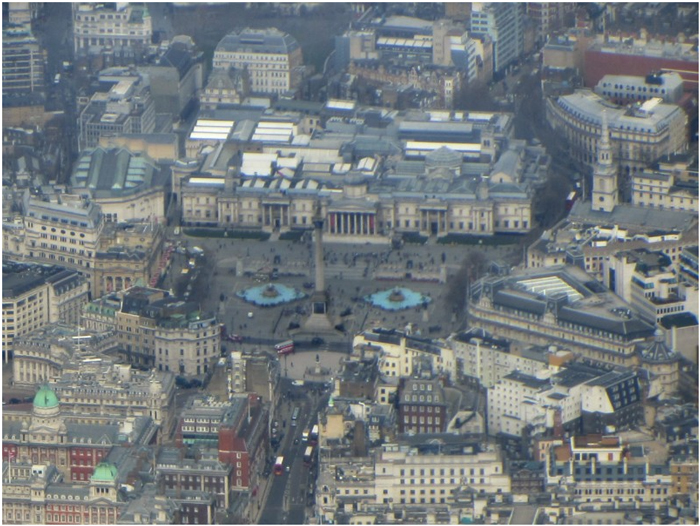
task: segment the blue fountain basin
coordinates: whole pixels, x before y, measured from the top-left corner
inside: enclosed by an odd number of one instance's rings
[[[398,287],[378,292],[364,297],[363,300],[375,306],[388,311],[398,311],[430,303],[431,298],[413,290],[402,287]],[[391,296],[398,292],[404,297],[399,301],[392,301]]]
[[[263,285],[242,290],[236,293],[236,296],[251,304],[266,307],[279,305],[305,298],[305,294],[293,288],[278,284],[272,285]],[[278,294],[272,296],[265,295],[265,291],[270,287],[274,288]]]

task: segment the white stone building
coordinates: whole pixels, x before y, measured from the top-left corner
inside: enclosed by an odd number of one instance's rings
[[[382,375],[390,377],[399,377],[410,376],[416,372],[420,362],[427,361],[430,365],[433,374],[447,375],[455,379],[457,374],[455,355],[454,351],[441,340],[432,340],[408,334],[392,329],[377,328],[366,331],[355,336],[353,340],[353,353],[362,356],[369,357],[375,355],[379,357],[379,370]]]
[[[570,153],[573,158],[593,167],[597,160],[596,154],[602,131],[603,112],[607,113],[609,126],[613,160],[618,166],[618,173],[625,175],[634,175],[656,160],[666,155],[684,152],[687,148],[687,129],[688,119],[684,111],[677,105],[663,103],[659,98],[652,99],[631,108],[622,107],[608,102],[598,95],[589,90],[577,90],[573,94],[561,96],[547,102],[547,118],[553,128],[568,140]]]
[[[216,47],[213,59],[213,67],[227,69],[231,67],[242,70],[247,69],[250,80],[250,90],[254,93],[262,93],[277,94],[297,89],[302,79],[303,73],[303,60],[301,47],[294,37],[275,28],[259,29],[248,28],[241,31],[231,33],[223,38]]]
[[[125,48],[140,52],[145,51],[151,43],[153,33],[150,15],[146,6],[127,3],[117,3],[115,8],[107,7],[103,4],[77,3],[73,5],[73,29],[74,49],[75,55],[85,55],[100,54],[103,50]]]

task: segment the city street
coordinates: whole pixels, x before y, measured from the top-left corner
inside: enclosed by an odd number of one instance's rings
[[[284,456],[285,472],[280,475],[271,474],[268,479],[267,495],[261,498],[264,502],[257,523],[262,524],[304,524],[308,484],[316,478],[309,476],[310,469],[303,464],[303,453],[308,444],[302,440],[302,433],[310,428],[316,421],[319,408],[328,400],[327,396],[318,397],[310,394],[304,389],[291,387],[292,396],[280,402],[280,411],[277,418],[282,424],[282,430],[285,434],[282,445],[274,456]],[[291,416],[296,406],[300,409],[298,424],[292,428]]]

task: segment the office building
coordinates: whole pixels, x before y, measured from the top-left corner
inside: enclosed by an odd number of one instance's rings
[[[200,97],[200,104],[202,109],[214,109],[228,105],[234,105],[239,104],[250,94],[250,81],[247,69],[221,68],[215,68],[210,74],[205,87]]]
[[[104,225],[104,218],[98,206],[77,196],[57,193],[37,197],[27,192],[24,197],[25,254],[32,260],[40,263],[59,264],[89,276],[93,257],[98,248],[100,236]]]
[[[248,28],[241,31],[230,33],[221,40],[214,51],[213,67],[225,70],[232,67],[239,70],[247,69],[250,80],[250,89],[252,93],[280,94],[290,91],[295,91],[299,86],[303,77],[303,60],[301,47],[294,37],[275,28],[259,29]]]
[[[524,51],[524,5],[513,3],[486,3],[472,3],[470,27],[470,34],[477,35],[488,35],[493,43],[493,73],[503,73],[505,69],[519,59]]]
[[[212,452],[203,451],[199,459],[184,458],[183,451],[175,448],[163,448],[157,458],[155,465],[155,473],[161,481],[166,492],[173,492],[176,499],[181,491],[201,491],[212,495],[218,508],[226,509],[230,506],[231,492],[231,482],[233,469],[230,464],[220,462]]]
[[[437,375],[447,375],[456,379],[457,366],[453,350],[443,342],[439,340],[433,340],[393,329],[375,328],[356,335],[353,340],[353,353],[367,359],[378,357],[378,367],[381,374],[390,377],[408,377],[419,373],[424,367],[429,367],[425,371]]]
[[[73,7],[73,29],[74,51],[76,58],[99,55],[105,53],[123,56],[127,59],[140,59],[151,44],[153,35],[152,22],[150,15],[146,6],[132,3],[100,4],[76,3]]]
[[[547,42],[552,34],[564,26],[566,16],[571,16],[572,20],[576,4],[560,2],[528,2],[525,7],[527,17],[535,23],[535,41],[540,44]]]
[[[3,508],[3,522],[9,524],[115,524],[127,504],[118,497],[117,469],[112,465],[103,461],[92,469],[88,484],[82,484],[71,481],[66,481],[54,463],[40,463],[26,460],[3,464],[3,482],[2,486]]]
[[[521,438],[523,434],[552,433],[559,437],[563,432],[576,433],[600,433],[610,426],[620,430],[637,428],[642,415],[641,386],[635,373],[627,369],[608,370],[600,365],[570,362],[555,372],[542,369],[533,375],[514,370],[488,389],[488,431],[489,435]]]
[[[145,373],[131,368],[130,364],[105,363],[101,362],[79,362],[76,367],[66,367],[60,375],[52,381],[51,387],[60,400],[63,411],[75,414],[91,415],[108,416],[114,419],[142,416],[149,416],[155,425],[160,427],[159,437],[167,436],[173,424],[175,395],[175,377],[172,373],[160,371]]]
[[[407,523],[414,523],[418,517],[442,517],[445,522],[457,522],[461,513],[467,515],[466,510],[460,510],[460,494],[465,489],[488,498],[497,494],[504,494],[510,492],[510,478],[505,472],[500,450],[480,450],[478,444],[468,442],[462,437],[444,434],[435,434],[427,436],[405,437],[393,443],[383,445],[373,455],[350,458],[320,455],[319,476],[315,498],[317,512],[324,522],[349,521],[351,517],[362,517],[366,520],[375,520],[383,513],[401,512]],[[478,516],[483,512],[484,502],[474,510]]]
[[[617,205],[612,212],[601,212],[591,208],[591,202],[576,201],[567,219],[545,234],[528,248],[527,263],[528,268],[543,268],[567,263],[580,267],[603,284],[608,278],[604,275],[606,262],[618,252],[642,248],[665,253],[675,264],[683,249],[697,244],[697,215],[691,212],[626,205]]]
[[[7,97],[11,98],[15,95],[25,95],[35,92],[41,92],[45,91],[46,67],[46,53],[39,45],[38,40],[33,36],[30,25],[26,24],[19,26],[11,26],[3,28],[2,51],[2,72],[3,80],[2,84],[3,106]]]
[[[441,433],[447,429],[447,423],[451,417],[447,412],[447,405],[444,391],[439,380],[409,379],[402,379],[398,393],[398,429],[400,433],[420,434]]]
[[[135,284],[155,284],[168,263],[171,252],[163,248],[164,235],[162,226],[154,221],[123,223],[114,223],[120,220],[119,214],[134,214],[124,203],[134,198],[145,208],[150,206],[155,211],[160,210],[158,198],[154,202],[146,196],[141,201],[138,194],[123,193],[117,190],[117,198],[109,205],[114,208],[108,223],[99,206],[81,196],[57,192],[37,195],[26,191],[23,202],[25,218],[24,225],[23,256],[32,261],[44,264],[58,264],[71,270],[76,270],[88,280],[92,294],[97,296]],[[154,189],[156,196],[162,195],[162,190]],[[147,173],[137,169],[135,173]]]
[[[197,51],[193,40],[186,36],[176,36],[165,50],[158,56],[153,65],[138,67],[139,71],[147,78],[153,100],[156,114],[166,114],[176,122],[188,111],[192,108],[203,87],[204,66],[201,52]]]
[[[670,494],[672,480],[668,464],[651,463],[645,455],[643,446],[623,444],[618,436],[583,435],[572,437],[560,446],[553,447],[546,457],[546,486],[548,491],[556,491],[556,486],[563,488],[573,504],[591,503],[598,506],[628,503],[650,504],[655,502],[659,505],[667,501]]]
[[[679,106],[664,103],[655,98],[629,108],[617,106],[588,90],[576,90],[573,94],[561,96],[556,99],[548,100],[546,110],[550,126],[568,140],[570,156],[592,167],[596,163],[598,144],[603,134],[603,114],[607,115],[607,121],[612,152],[612,159],[619,172],[626,175],[633,175],[642,170],[661,157],[687,151],[687,116]]]
[[[183,408],[176,425],[175,439],[178,446],[196,446],[213,449],[218,452],[217,460],[233,467],[230,480],[231,490],[246,491],[255,487],[261,482],[259,476],[266,459],[266,446],[268,438],[268,408],[256,394],[234,396],[227,402],[214,401],[203,398],[194,398]]]
[[[116,339],[112,333],[99,333],[94,331],[82,330],[78,326],[59,323],[53,323],[16,338],[14,343],[13,370],[13,380],[17,386],[32,386],[59,377],[68,369],[73,367],[76,362],[91,358],[111,360],[110,356],[115,352],[117,345]]]
[[[529,269],[504,277],[485,277],[472,287],[469,296],[470,324],[505,337],[542,345],[557,345],[592,359],[618,365],[632,366],[638,363],[636,347],[654,334],[654,327],[640,318],[628,305],[579,268],[568,265],[545,269]]]
[[[641,29],[639,35],[619,34],[607,33],[589,45],[585,51],[584,85],[592,90],[605,75],[620,75],[645,77],[659,71],[677,72],[683,78],[684,90],[693,92],[697,91],[698,73],[698,49],[689,41],[654,38],[650,37],[645,29]]]
[[[604,76],[595,87],[593,91],[618,105],[623,105],[648,100],[652,98],[660,98],[666,103],[678,103],[683,95],[683,79],[677,72],[662,72],[645,76],[618,75],[612,74]]]
[[[642,249],[636,249],[627,251],[621,251],[606,261],[604,267],[608,269],[604,273],[606,286],[613,290],[636,310],[642,318],[651,323],[659,323],[664,316],[688,312],[691,307],[678,280],[676,268],[670,257],[661,252]]]
[[[7,2],[8,14],[8,20],[10,24],[29,24],[36,19],[43,4],[36,2]]]
[[[639,206],[673,210],[693,211],[697,214],[699,210],[698,199],[697,158],[687,155],[674,155],[665,157],[632,177],[632,203]]]
[[[100,247],[94,255],[91,288],[93,297],[98,297],[112,292],[119,291],[138,285],[146,285],[155,286],[169,265],[174,248],[171,244],[166,246],[164,224],[148,221],[143,222],[107,223],[102,233]]]
[[[5,263],[3,267],[3,291],[2,340],[3,352],[7,360],[14,349],[14,340],[52,323],[61,322],[69,324],[78,324],[82,310],[88,299],[88,282],[77,272],[59,267]]]
[[[448,339],[449,346],[453,348],[457,359],[461,361],[463,368],[462,373],[470,383],[484,387],[489,388],[511,372],[517,370],[527,375],[535,376],[543,370],[556,370],[563,364],[573,359],[573,355],[570,351],[552,346],[540,346],[532,345],[497,337],[482,329],[475,328],[468,331],[452,334]]]
[[[135,285],[125,290],[111,293],[108,297],[95,300],[85,309],[84,317],[86,325],[111,329],[114,333],[129,362],[156,368],[160,371],[171,371],[177,375],[198,376],[205,374],[218,361],[220,354],[221,330],[215,317],[202,312],[199,305],[172,297],[167,291]]]
[[[156,131],[155,104],[151,95],[151,89],[142,75],[130,68],[108,68],[100,72],[98,77],[99,89],[93,93],[82,110],[78,121],[79,133],[78,142],[80,151],[97,147],[101,136],[129,134],[148,134]]]

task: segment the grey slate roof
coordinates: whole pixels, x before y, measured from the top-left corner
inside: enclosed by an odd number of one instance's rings
[[[275,28],[270,28],[262,30],[247,28],[239,32],[226,35],[217,46],[216,51],[232,52],[241,51],[247,51],[257,53],[274,53],[283,54],[290,53],[299,48],[299,44],[294,37]]]
[[[577,221],[594,225],[617,225],[621,227],[641,227],[649,229],[660,228],[669,231],[673,230],[684,231],[688,229],[697,218],[697,213],[645,207],[639,207],[625,204],[617,205],[612,212],[608,213],[591,209],[591,201],[575,201],[569,216],[569,221]]]
[[[564,305],[559,311],[557,318],[561,321],[569,322],[574,324],[581,325],[619,335],[631,339],[638,337],[646,337],[652,335],[655,328],[646,322],[636,317],[631,317],[628,319],[617,318],[611,313],[606,316],[595,313],[581,311]]]
[[[540,316],[544,315],[546,308],[546,304],[544,301],[531,297],[509,291],[502,290],[495,293],[493,300],[494,304],[518,310],[532,313]]]

